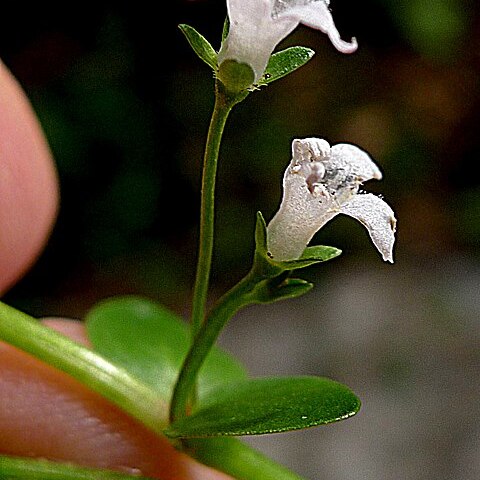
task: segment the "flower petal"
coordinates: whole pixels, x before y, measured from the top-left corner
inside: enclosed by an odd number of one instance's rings
[[[340,143],[331,147],[330,160],[328,168],[341,170],[347,175],[351,175],[356,178],[358,182],[364,182],[373,179],[379,180],[382,178],[382,174],[379,168],[371,158],[369,154],[355,145],[344,143]]]
[[[255,83],[260,80],[264,72],[271,54],[279,43],[286,37],[301,23],[326,33],[336,48],[343,53],[351,53],[357,49],[357,43],[355,39],[350,42],[343,41],[334,23],[328,6],[329,0],[227,0],[227,9],[230,22],[230,29],[227,37],[222,44],[218,57],[219,64],[226,60],[232,60],[250,65],[255,75]]]
[[[283,198],[279,209],[267,227],[267,247],[274,260],[285,261],[298,259],[317,231],[337,215],[341,213],[351,216],[365,225],[375,245],[385,260],[393,263],[393,249],[396,220],[390,206],[380,198],[372,194],[358,193],[360,185],[367,180],[381,178],[381,172],[367,153],[355,145],[347,144],[338,144],[331,147],[326,140],[315,138],[293,139],[292,146],[292,159],[284,175],[283,186]]]
[[[272,8],[271,4],[272,4],[271,0],[227,0],[227,11],[230,23],[234,25],[242,21],[248,20],[250,23],[254,19],[270,17]]]
[[[272,0],[228,0],[227,7],[230,24],[229,32],[221,47],[218,57],[219,64],[226,60],[234,60],[238,62],[247,64],[253,69],[255,76],[255,82],[259,81],[264,72],[270,57],[277,44],[287,36],[297,27],[299,22],[289,18],[273,20],[272,15]]]
[[[351,198],[351,200],[341,206],[341,213],[348,215],[356,219],[366,227],[373,242],[385,261],[393,262],[393,247],[395,239],[396,221],[393,210],[387,203],[377,196],[372,194],[357,194]]]
[[[329,1],[325,0],[276,0],[274,7],[274,12],[279,18],[290,18],[309,27],[320,30],[328,35],[333,45],[342,53],[352,53],[357,50],[358,45],[356,39],[352,38],[351,42],[347,42],[341,39],[340,35],[334,23],[332,15],[329,9]]]
[[[337,201],[323,185],[317,185],[313,193],[309,188],[306,178],[298,168],[294,154],[294,158],[286,170],[283,182],[283,196],[280,208],[267,227],[267,242],[268,250],[274,259],[278,261],[294,260],[299,258],[316,232],[330,220],[340,213]]]

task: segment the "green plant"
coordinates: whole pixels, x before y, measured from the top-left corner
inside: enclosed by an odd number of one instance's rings
[[[351,215],[365,225],[375,245],[385,260],[393,262],[395,219],[392,209],[379,197],[358,192],[361,184],[369,179],[381,179],[381,172],[366,152],[351,144],[329,145],[324,139],[295,139],[292,144],[292,160],[284,174],[284,195],[279,211],[267,225],[261,213],[256,214],[255,249],[249,273],[220,298],[210,311],[206,312],[214,234],[215,184],[221,141],[225,124],[232,109],[250,95],[299,68],[312,58],[313,51],[304,47],[294,47],[272,54],[277,44],[302,21],[326,32],[339,50],[349,54],[357,48],[356,42],[342,42],[334,24],[326,0],[306,2],[231,1],[227,3],[230,22],[226,21],[220,52],[216,52],[209,42],[191,26],[179,26],[195,52],[213,71],[215,78],[215,102],[205,149],[202,183],[199,250],[190,327],[175,314],[147,299],[133,296],[108,299],[92,307],[85,320],[93,351],[81,346],[45,327],[29,316],[5,304],[0,304],[0,338],[74,377],[130,414],[159,435],[165,435],[176,447],[202,462],[240,479],[299,479],[297,475],[267,458],[233,437],[283,432],[326,424],[351,417],[360,409],[360,401],[347,387],[332,380],[319,377],[249,378],[243,367],[232,357],[214,346],[220,332],[238,310],[248,305],[269,303],[304,295],[314,286],[310,282],[291,276],[297,270],[335,258],[341,253],[337,248],[325,246],[307,246],[316,231],[337,214]],[[48,462],[3,457],[0,461],[0,474],[9,478],[123,478],[127,476]]]

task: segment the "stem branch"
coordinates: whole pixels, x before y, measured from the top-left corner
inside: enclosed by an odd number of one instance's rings
[[[27,479],[32,480],[133,480],[150,480],[146,477],[139,477],[106,470],[100,470],[82,467],[71,464],[53,462],[41,459],[36,459],[0,456],[0,478],[14,480],[23,480]]]
[[[197,376],[200,369],[208,354],[215,343],[221,331],[228,321],[237,310],[250,302],[249,294],[258,283],[259,278],[253,270],[221,298],[208,317],[208,321],[203,324],[198,332],[181,369],[173,394],[170,410],[170,420],[173,421],[186,415],[188,403],[191,394],[194,389]]]
[[[222,137],[227,118],[236,101],[227,96],[217,84],[214,107],[208,133],[204,156],[201,193],[200,220],[200,225],[197,268],[193,296],[191,323],[192,339],[194,339],[204,321],[214,241],[214,230],[215,186],[219,152]]]
[[[285,467],[277,463],[238,439],[230,437],[222,437],[224,438],[192,439],[186,441],[189,454],[204,464],[210,466],[230,475],[238,480],[304,480],[304,479]]]

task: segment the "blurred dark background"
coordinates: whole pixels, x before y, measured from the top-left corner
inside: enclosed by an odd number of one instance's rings
[[[337,218],[317,235],[315,241],[343,248],[344,256],[322,267],[306,271],[304,276],[327,286],[290,305],[245,313],[223,342],[237,351],[256,373],[327,373],[353,386],[369,400],[385,423],[371,423],[368,410],[357,424],[362,440],[377,438],[366,446],[358,439],[343,440],[354,460],[347,468],[330,460],[342,448],[341,433],[349,431],[350,421],[340,425],[338,438],[322,432],[291,437],[304,447],[272,452],[314,478],[338,479],[433,478],[480,479],[480,433],[467,427],[478,412],[479,323],[480,184],[477,167],[480,142],[480,6],[473,0],[331,0],[335,21],[344,39],[358,38],[359,51],[349,56],[338,53],[323,34],[300,26],[281,46],[306,45],[317,51],[313,60],[299,71],[253,94],[232,112],[222,149],[218,183],[217,235],[212,284],[212,299],[246,272],[252,251],[255,212],[260,209],[268,220],[279,206],[282,173],[290,158],[290,143],[293,137],[320,136],[332,142],[354,142],[368,151],[384,171],[384,181],[368,184],[365,189],[383,194],[399,218],[395,266],[383,264],[362,226],[347,218]],[[49,1],[28,6],[13,2],[2,14],[4,20],[0,34],[0,56],[25,88],[48,137],[59,171],[62,199],[59,218],[46,250],[30,273],[6,295],[4,300],[35,315],[81,316],[95,301],[108,296],[136,292],[158,300],[182,314],[188,313],[195,265],[201,159],[213,98],[213,81],[210,69],[195,57],[176,25],[185,22],[197,28],[217,49],[226,10],[223,0],[174,1],[159,15],[150,2],[86,1],[76,5]],[[420,420],[411,414],[427,396],[424,389],[436,399],[447,398],[440,409],[425,404]],[[296,353],[276,365],[261,362],[278,350]],[[407,419],[425,426],[419,439],[409,431],[401,437]],[[276,344],[272,339],[280,323],[287,333]],[[309,447],[321,465],[304,463]],[[457,411],[457,418],[444,411],[445,403]],[[432,429],[432,419],[451,419]],[[401,417],[386,417],[387,405]],[[451,372],[442,381],[434,382],[440,372]],[[261,355],[252,361],[250,349]],[[398,409],[399,391],[405,400]],[[329,339],[319,347],[318,337]],[[324,444],[320,454],[312,447]]]

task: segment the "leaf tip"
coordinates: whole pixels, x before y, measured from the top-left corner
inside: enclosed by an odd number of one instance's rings
[[[178,24],[178,27],[183,34],[186,35],[187,35],[187,32],[193,27],[191,27],[187,24]]]
[[[307,47],[303,47],[305,48],[305,53],[309,60],[314,57],[313,56],[317,53],[314,50]]]

